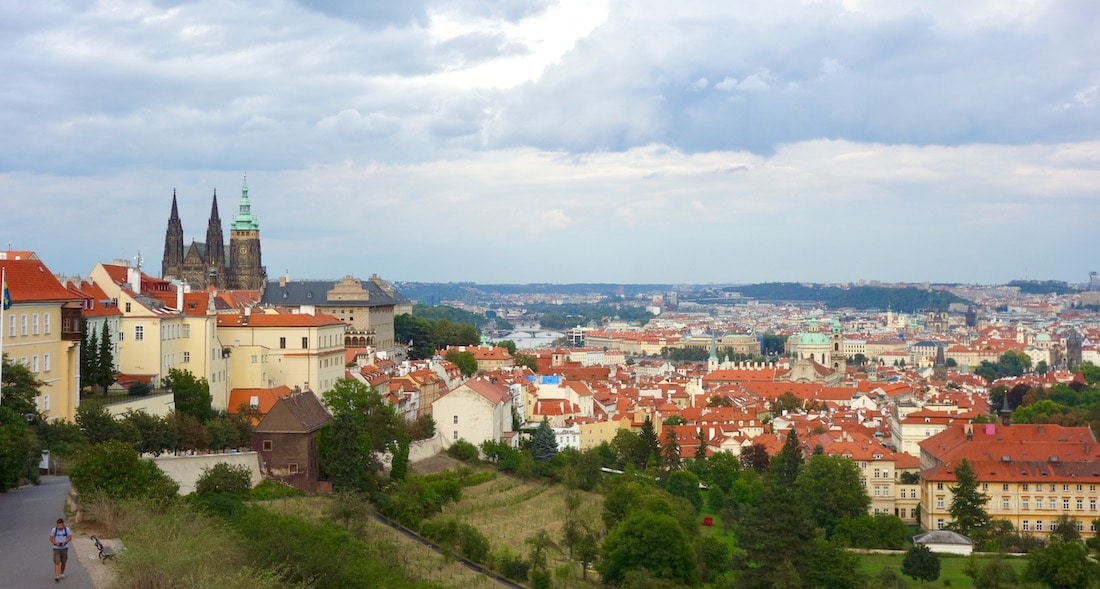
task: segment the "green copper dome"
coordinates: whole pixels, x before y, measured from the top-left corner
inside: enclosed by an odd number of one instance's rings
[[[239,211],[232,223],[231,229],[235,231],[259,231],[259,226],[251,214],[248,194],[247,181],[246,175],[242,183],[242,193],[239,206]]]

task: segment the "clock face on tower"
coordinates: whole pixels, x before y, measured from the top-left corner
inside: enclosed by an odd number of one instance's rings
[[[245,245],[240,245],[238,249],[239,253],[242,254],[246,254],[248,251],[248,247]]]

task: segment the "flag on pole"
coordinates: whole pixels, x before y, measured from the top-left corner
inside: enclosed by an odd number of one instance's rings
[[[8,310],[12,307],[12,302],[6,280],[6,271],[2,285],[2,306],[3,310]]]

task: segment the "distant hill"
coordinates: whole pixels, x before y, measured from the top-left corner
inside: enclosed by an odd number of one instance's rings
[[[1032,280],[1013,280],[1006,285],[1012,287],[1017,287],[1021,293],[1041,295],[1048,294],[1063,295],[1078,292],[1078,289],[1069,286],[1067,282],[1063,281],[1051,280],[1040,281]]]
[[[725,292],[739,292],[742,296],[768,302],[787,302],[818,303],[829,308],[852,307],[858,309],[892,309],[899,312],[911,313],[932,308],[945,308],[952,303],[970,304],[970,302],[949,292],[941,290],[928,290],[912,287],[903,287],[897,288],[874,286],[857,286],[846,288],[833,286],[805,285],[798,283],[766,283],[724,288]]]
[[[609,284],[593,283],[553,284],[547,283],[519,284],[433,283],[398,282],[393,285],[405,296],[421,304],[438,305],[445,301],[458,301],[471,304],[485,303],[502,295],[523,294],[553,294],[578,296],[593,294],[631,299],[637,295],[678,291],[682,293],[681,301],[696,300],[700,302],[735,303],[736,299],[721,297],[719,293],[740,292],[744,297],[767,302],[788,302],[820,304],[830,308],[887,309],[910,313],[930,308],[945,308],[952,303],[970,304],[966,300],[944,290],[929,290],[913,287],[856,286],[845,288],[833,286],[805,285],[798,283],[768,283],[737,286],[650,284]]]

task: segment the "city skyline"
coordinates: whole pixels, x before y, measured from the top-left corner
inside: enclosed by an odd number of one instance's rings
[[[549,0],[542,2],[423,2],[378,6],[323,2],[225,3],[152,1],[48,2],[0,8],[5,24],[0,63],[14,91],[0,95],[0,232],[12,249],[36,251],[57,273],[86,274],[97,262],[143,255],[148,273],[156,274],[174,189],[186,240],[203,241],[212,192],[233,203],[246,172],[269,277],[312,278],[375,274],[400,282],[565,283],[948,282],[995,284],[1025,278],[1086,283],[1100,240],[1100,41],[1091,30],[1100,7],[1080,2],[844,2],[691,3]]]

